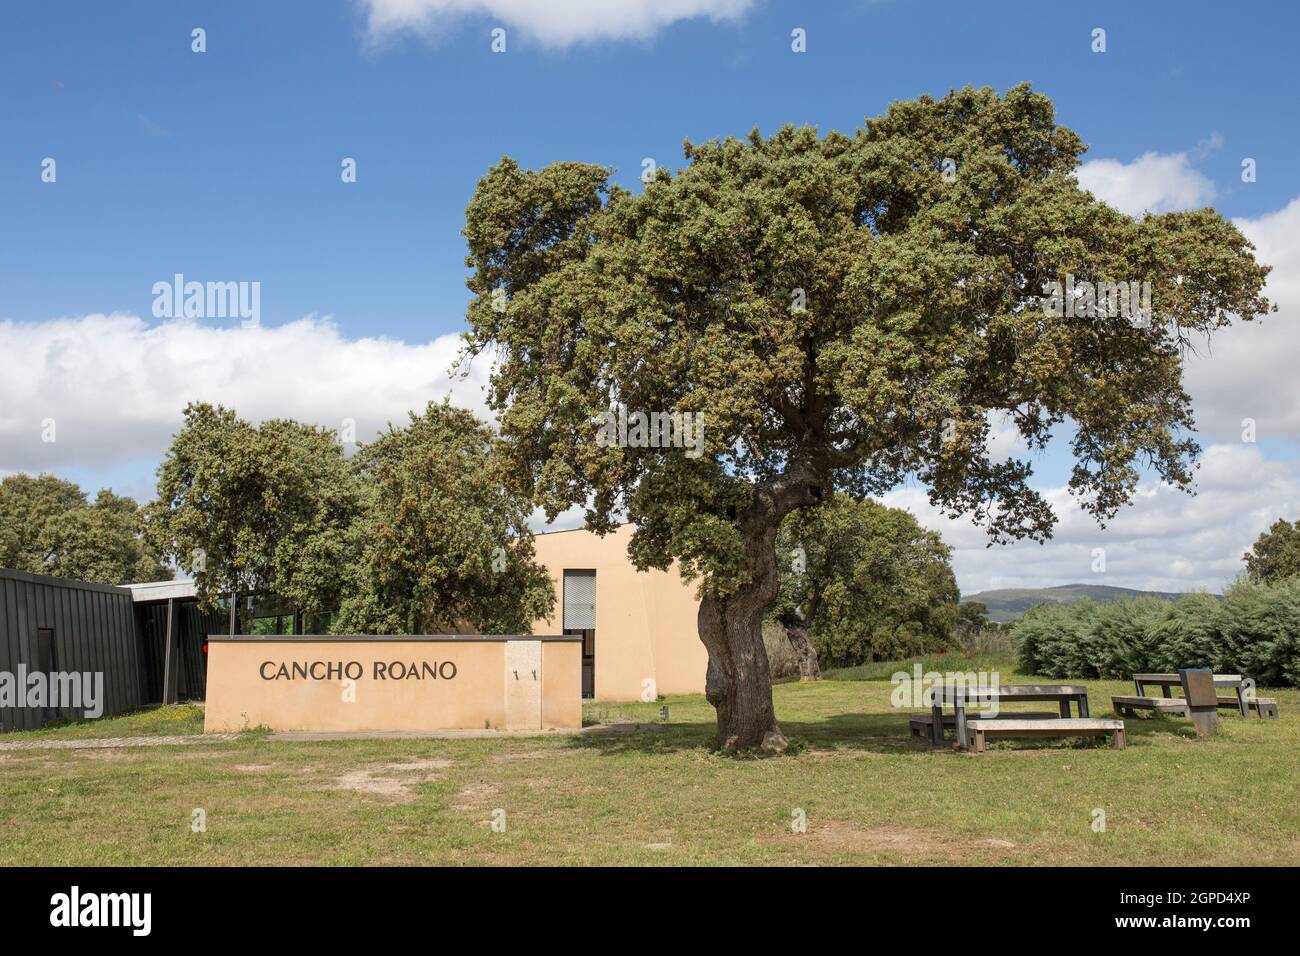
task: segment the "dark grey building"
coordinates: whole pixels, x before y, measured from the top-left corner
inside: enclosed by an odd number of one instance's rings
[[[116,587],[0,569],[0,731],[31,729],[60,718],[79,719],[87,715],[85,705],[92,697],[97,716],[107,716],[150,704],[203,698],[206,676],[206,634],[222,632],[225,622],[222,613],[199,610],[191,582],[172,582]],[[55,701],[54,685],[59,687],[62,698]]]
[[[141,701],[139,650],[132,593],[127,589],[0,569],[0,730],[31,729],[56,718],[82,718],[82,709],[69,706],[67,700],[53,704],[48,676],[43,691],[31,685],[31,674],[76,674],[85,680],[79,699],[98,698],[96,704],[105,716],[138,707]],[[43,706],[28,706],[40,695]]]

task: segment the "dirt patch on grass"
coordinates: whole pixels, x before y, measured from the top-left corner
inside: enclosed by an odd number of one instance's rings
[[[337,778],[335,789],[348,790],[393,798],[399,801],[413,799],[407,783],[396,778],[382,778],[373,776],[371,771],[359,770],[346,773]]]
[[[272,764],[240,764],[232,766],[234,770],[245,773],[259,773],[266,770],[272,769]]]
[[[916,863],[932,860],[955,862],[965,859],[974,862],[991,862],[997,860],[1016,846],[1011,842],[994,838],[972,839],[936,830],[890,825],[862,828],[846,820],[810,821],[806,833],[786,833],[777,838],[780,843],[812,851],[813,855],[839,856],[845,854],[868,856],[885,862]]]
[[[331,789],[346,790],[385,798],[393,802],[409,802],[415,799],[414,786],[437,779],[437,771],[453,766],[450,760],[430,759],[377,765],[347,772],[338,777]]]

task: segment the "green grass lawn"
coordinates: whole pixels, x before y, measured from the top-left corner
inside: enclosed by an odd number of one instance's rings
[[[660,722],[659,707],[669,704],[669,721],[655,732],[540,738],[280,742],[254,732],[231,740],[143,748],[0,751],[0,864],[878,864],[1295,864],[1300,861],[1300,691],[1278,691],[1281,720],[1267,722],[1224,713],[1218,738],[1196,740],[1186,720],[1129,719],[1129,749],[1077,742],[1005,742],[979,757],[935,750],[908,735],[906,714],[890,707],[890,683],[879,679],[779,685],[775,690],[779,720],[798,751],[776,758],[729,758],[711,752],[712,710],[701,697],[672,698],[655,704],[589,704],[588,720]],[[195,732],[202,724],[195,707],[170,707],[101,721],[0,737],[0,742]],[[1088,680],[1093,716],[1108,716],[1111,693],[1132,693],[1127,684]],[[192,813],[206,812],[206,832],[192,832]],[[806,833],[791,832],[794,813],[806,814]],[[1106,832],[1093,830],[1094,810],[1105,811]],[[490,827],[495,810],[505,811],[505,832]],[[1003,671],[1006,683],[1027,679]]]
[[[201,705],[184,704],[164,707],[153,707],[130,713],[102,719],[66,721],[48,724],[37,730],[16,731],[0,735],[0,743],[17,742],[31,742],[49,739],[60,740],[117,738],[147,736],[193,735],[203,733],[204,713]]]

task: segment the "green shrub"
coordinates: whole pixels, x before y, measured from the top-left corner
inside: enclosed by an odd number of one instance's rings
[[[1219,622],[1220,650],[1216,664],[1217,669],[1235,671],[1254,678],[1260,685],[1300,682],[1300,650],[1297,633],[1300,628],[1300,582],[1290,579],[1269,587],[1239,583],[1228,589],[1221,604]]]
[[[1156,650],[1152,671],[1157,672],[1172,672],[1189,667],[1211,667],[1224,672],[1223,662],[1216,659],[1221,646],[1219,632],[1220,622],[1220,601],[1206,593],[1194,593],[1166,604],[1163,615],[1150,626]]]
[[[1219,601],[1206,594],[1189,594],[1172,603],[1144,597],[1100,605],[1084,599],[1067,605],[1041,605],[1031,609],[1012,629],[1021,671],[1060,679],[1095,678],[1123,679],[1140,672],[1171,672],[1186,667],[1209,666],[1220,672],[1242,673],[1263,686],[1300,683],[1300,580],[1290,579],[1270,586],[1238,582]]]
[[[1030,609],[1014,629],[1021,669],[1028,673],[1074,678],[1099,676],[1088,638],[1098,606],[1090,600],[1084,599],[1065,605],[1041,605]]]
[[[1083,639],[1087,654],[1101,678],[1122,679],[1141,672],[1152,672],[1159,655],[1153,631],[1155,625],[1166,614],[1168,603],[1155,598],[1141,597],[1130,600],[1099,605],[1091,619],[1092,626]]]

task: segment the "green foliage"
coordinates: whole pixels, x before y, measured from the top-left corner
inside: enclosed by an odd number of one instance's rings
[[[978,653],[986,653],[999,655],[1005,659],[1015,659],[1015,642],[1009,625],[997,623],[987,623],[977,629],[965,628],[959,624],[956,632],[957,642],[962,650]]]
[[[536,563],[533,541],[526,524],[530,511],[527,501],[509,493],[496,472],[493,433],[470,412],[444,404],[430,403],[422,416],[412,415],[406,428],[391,428],[359,451],[353,460],[367,493],[367,508],[351,535],[358,553],[334,625],[335,631],[361,633],[526,633],[532,621],[549,613],[554,601],[554,589],[547,570]]]
[[[960,604],[958,610],[958,622],[961,627],[973,630],[978,630],[984,627],[988,622],[988,608],[984,603],[977,601],[965,601]]]
[[[221,594],[274,593],[309,613],[324,611],[337,603],[349,554],[348,532],[361,510],[361,492],[334,432],[288,420],[270,420],[255,426],[220,406],[196,402],[185,408],[185,421],[158,470],[158,499],[146,508],[146,538],[194,578],[201,605],[211,609]]]
[[[1222,671],[1227,670],[1226,661],[1219,653],[1218,633],[1220,602],[1210,595],[1203,593],[1190,593],[1175,601],[1167,603],[1164,615],[1150,625],[1151,641],[1155,648],[1155,660],[1151,670],[1158,673],[1172,672],[1188,667],[1211,667]]]
[[[334,633],[522,632],[551,609],[555,596],[548,574],[535,563],[526,502],[508,493],[497,475],[492,434],[469,412],[432,402],[421,417],[413,414],[407,428],[391,428],[348,460],[334,432],[283,419],[253,425],[223,407],[196,403],[186,408],[186,421],[159,469],[159,497],[147,512],[146,535],[194,577],[201,602],[208,607],[229,591],[275,596],[282,605],[303,611],[309,627],[327,618]],[[274,621],[248,626],[272,630]]]
[[[1015,656],[1008,648],[952,650],[905,659],[875,661],[853,667],[834,668],[823,672],[823,679],[834,681],[889,681],[900,671],[912,676],[918,664],[922,673],[967,673],[976,672],[1008,674],[1017,669]]]
[[[1021,670],[1054,678],[1123,679],[1140,672],[1172,672],[1182,668],[1208,666],[1222,673],[1240,673],[1265,686],[1300,683],[1300,580],[1292,578],[1273,585],[1236,584],[1218,601],[1206,594],[1190,594],[1172,603],[1144,597],[1100,605],[1086,600],[1064,605],[1041,605],[1030,610],[1013,628]]]
[[[1244,555],[1248,577],[1257,583],[1269,583],[1300,575],[1300,520],[1292,523],[1280,518],[1256,540],[1251,550]]]
[[[1014,627],[1018,655],[1022,670],[1027,673],[1070,678],[1097,676],[1097,670],[1084,643],[1088,630],[1084,623],[1091,620],[1097,605],[1085,599],[1066,605],[1041,605],[1030,609]]]
[[[1097,662],[1098,676],[1130,676],[1134,673],[1154,671],[1158,655],[1158,649],[1151,635],[1151,627],[1168,613],[1169,603],[1147,596],[1126,601],[1094,605],[1093,625],[1084,642],[1084,648],[1090,659]]]
[[[1273,585],[1254,586],[1240,582],[1227,590],[1220,608],[1218,631],[1221,649],[1217,655],[1223,668],[1239,671],[1266,685],[1283,683],[1300,684],[1300,579],[1288,578]]]
[[[1128,218],[1081,189],[1074,175],[1085,147],[1073,131],[1056,123],[1052,101],[1022,84],[1005,93],[969,88],[895,104],[850,135],[799,127],[684,146],[687,165],[673,174],[663,167],[639,194],[619,188],[603,167],[562,161],[531,172],[505,157],[481,179],[467,210],[470,353],[491,348],[497,361],[491,388],[516,479],[553,515],[578,504],[597,531],[625,517],[638,526],[629,551],[639,566],[665,567],[675,559],[688,574],[704,574],[704,593],[725,596],[766,574],[757,546],[791,509],[807,506],[833,486],[863,498],[913,475],[948,512],[973,512],[996,540],[1047,537],[1055,520],[1047,501],[1028,485],[1029,466],[990,458],[988,412],[1007,411],[1031,447],[1041,447],[1067,417],[1075,428],[1071,490],[1102,520],[1130,498],[1143,461],[1175,486],[1186,487],[1199,447],[1183,433],[1192,425],[1189,399],[1181,387],[1181,344],[1189,337],[1271,309],[1260,293],[1267,273],[1238,229],[1211,209]],[[1158,321],[1054,316],[1042,308],[1043,285],[1070,273],[1079,281],[1150,281]],[[692,459],[676,449],[598,444],[594,419],[618,403],[634,410],[705,413],[704,455]]]
[[[76,484],[46,474],[35,476],[16,474],[0,480],[0,567],[112,585],[168,579],[171,574],[138,533],[138,507],[134,500],[106,489],[99,491],[93,504]]]
[[[950,563],[950,551],[937,532],[925,530],[908,511],[837,493],[818,506],[791,513],[781,525],[777,547],[782,570],[782,588],[769,617],[780,621],[800,610],[823,667],[852,666],[874,660],[903,658],[951,647],[959,594]]]

